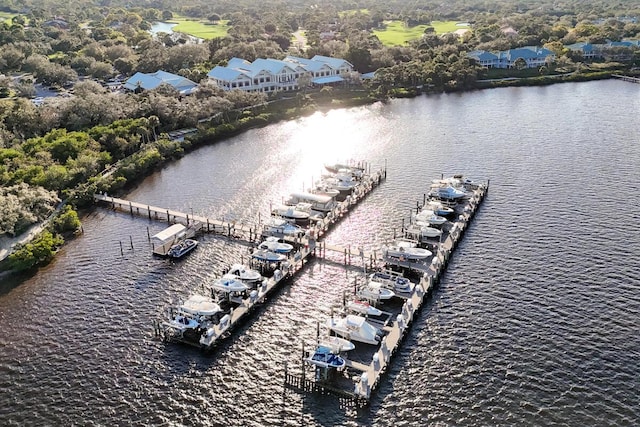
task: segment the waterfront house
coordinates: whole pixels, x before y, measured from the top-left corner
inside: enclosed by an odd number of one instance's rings
[[[618,60],[624,61],[632,59],[634,51],[640,48],[640,40],[623,40],[621,41],[609,41],[603,44],[595,44],[580,42],[565,46],[569,49],[581,54],[584,59],[590,60],[595,59]]]
[[[531,46],[524,47],[502,51],[495,54],[487,51],[479,50],[470,52],[466,55],[472,59],[476,60],[478,64],[486,68],[497,68],[508,69],[516,67],[516,61],[523,59],[526,68],[536,68],[546,64],[548,60],[555,61],[555,55],[551,50],[544,48]]]
[[[475,60],[478,64],[485,68],[498,68],[498,56],[490,52],[483,50],[475,50],[467,54],[468,57]]]
[[[300,89],[298,79],[305,74],[310,77],[313,84],[326,84],[340,82],[344,80],[342,76],[347,73],[353,71],[353,66],[347,60],[316,55],[311,59],[292,56],[288,56],[282,60],[269,58],[265,59],[259,58],[252,62],[239,58],[232,58],[226,66],[216,66],[206,75],[224,90],[237,89],[247,91],[257,91],[270,93],[278,91],[288,91]]]

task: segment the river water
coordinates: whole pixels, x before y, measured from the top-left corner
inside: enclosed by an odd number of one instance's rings
[[[283,361],[296,365],[303,341],[313,339],[317,321],[324,321],[360,272],[336,262],[315,260],[209,356],[186,346],[162,343],[153,338],[152,321],[161,317],[163,308],[220,274],[224,267],[247,256],[248,246],[216,236],[204,236],[198,249],[180,262],[152,258],[147,235],[167,225],[99,208],[83,219],[85,234],[65,246],[54,262],[19,284],[3,282],[0,291],[0,425],[286,425],[467,426],[490,425],[640,425],[640,173],[639,121],[640,86],[614,80],[527,88],[510,88],[430,96],[323,113],[265,127],[196,151],[151,176],[126,196],[133,200],[219,218],[252,221],[292,191],[302,189],[320,175],[323,163],[350,159],[370,161],[373,168],[388,166],[388,178],[326,237],[329,242],[373,248],[390,239],[433,178],[456,173],[491,179],[490,191],[457,250],[438,289],[420,313],[368,408],[345,408],[333,396],[299,395],[283,387]]]

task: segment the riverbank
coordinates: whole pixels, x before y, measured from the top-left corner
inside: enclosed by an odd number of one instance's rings
[[[291,120],[313,114],[319,111],[367,105],[395,98],[415,97],[435,93],[423,87],[409,88],[396,88],[389,91],[386,96],[374,96],[369,90],[358,88],[329,88],[275,99],[263,105],[248,107],[231,114],[228,122],[211,120],[200,124],[196,133],[190,135],[181,140],[160,139],[119,162],[115,168],[111,166],[108,174],[103,174],[77,186],[71,193],[71,197],[76,207],[84,208],[91,205],[93,193],[106,192],[117,196],[133,188],[142,179],[169,163],[200,147],[218,142],[240,134],[250,129],[261,127],[282,121]],[[485,81],[479,81],[476,89],[493,88],[511,86],[529,86],[582,81],[608,79],[620,69],[559,75]],[[11,270],[7,258],[13,249],[22,247],[38,237],[44,228],[41,224],[35,224],[28,235],[23,234],[8,242],[6,238],[0,250],[0,272]],[[35,268],[44,264],[36,264]]]

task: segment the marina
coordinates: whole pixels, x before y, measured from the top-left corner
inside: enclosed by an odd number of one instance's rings
[[[288,386],[304,391],[327,391],[352,400],[358,405],[367,403],[401,342],[416,313],[433,290],[452,253],[488,190],[489,181],[479,183],[461,179],[462,175],[433,181],[428,196],[424,194],[422,204],[418,202],[406,228],[403,220],[400,237],[377,251],[326,244],[322,238],[337,220],[344,216],[386,177],[386,168],[372,174],[359,174],[351,189],[340,202],[327,195],[317,196],[305,193],[293,193],[289,206],[284,204],[281,210],[296,209],[302,204],[321,203],[325,214],[310,222],[308,214],[302,223],[292,215],[287,222],[303,228],[305,234],[293,236],[275,233],[271,227],[260,224],[227,222],[103,195],[95,194],[95,202],[103,202],[115,209],[174,224],[152,237],[162,245],[153,248],[155,254],[163,254],[169,244],[168,256],[180,251],[189,252],[198,242],[189,238],[176,243],[176,238],[201,232],[224,234],[230,238],[240,238],[257,245],[247,265],[234,264],[235,274],[226,274],[212,282],[204,292],[207,296],[193,293],[185,302],[166,308],[165,320],[153,321],[154,335],[166,342],[181,342],[207,351],[226,338],[259,305],[264,304],[270,294],[304,267],[312,256],[326,257],[326,251],[343,254],[345,266],[360,261],[364,268],[375,272],[365,278],[365,283],[354,287],[354,300],[347,304],[346,296],[343,301],[344,317],[331,318],[327,324],[330,334],[322,339],[318,327],[315,352],[303,351],[299,373],[290,369],[290,361],[285,361],[284,381]],[[350,340],[369,346],[366,358],[350,359],[342,350],[356,348]],[[439,232],[418,240],[410,239],[413,224],[429,227]],[[202,311],[186,308],[193,300],[215,306]],[[377,306],[392,299],[402,301],[389,311],[383,311]],[[241,270],[254,271],[258,277],[246,282],[238,275]],[[288,220],[280,211],[274,210],[271,215]],[[450,221],[436,214],[434,209],[438,209],[442,215],[453,216]],[[316,371],[307,374],[309,366]],[[191,242],[192,247],[185,246],[185,242]],[[335,344],[327,345],[328,340]]]
[[[381,264],[377,268],[386,267],[402,272],[384,271],[371,275],[371,279],[384,280],[394,283],[408,284],[408,277],[417,277],[417,282],[409,287],[400,290],[405,295],[397,294],[402,303],[385,312],[376,308],[385,298],[378,299],[369,297],[364,304],[358,300],[346,305],[346,299],[343,303],[345,313],[354,312],[358,314],[348,314],[337,323],[332,318],[329,324],[330,330],[343,338],[349,338],[360,343],[364,343],[367,348],[355,359],[351,359],[342,352],[335,352],[336,357],[340,357],[345,361],[339,367],[312,362],[314,355],[303,348],[301,364],[296,373],[288,363],[284,374],[286,383],[289,387],[306,392],[332,393],[351,400],[355,405],[361,406],[368,403],[382,376],[386,371],[393,355],[397,350],[413,320],[425,301],[432,293],[448,263],[449,259],[489,189],[489,180],[484,183],[467,187],[464,202],[461,197],[445,237],[434,244],[436,249],[433,253],[429,252],[428,260],[406,259],[385,254],[378,260]],[[366,327],[379,331],[375,334],[365,333]],[[319,326],[316,341],[322,343]],[[364,295],[356,290],[355,295],[361,299]],[[324,346],[319,344],[316,351]]]
[[[360,174],[352,189],[344,200],[337,202],[325,216],[308,226],[303,236],[280,235],[262,224],[251,225],[231,223],[145,204],[98,194],[94,196],[96,202],[103,202],[115,209],[127,211],[131,214],[174,223],[167,229],[155,235],[154,239],[163,242],[159,249],[153,246],[154,254],[164,254],[169,244],[168,254],[178,246],[175,239],[187,234],[187,230],[225,234],[229,237],[244,239],[252,244],[264,236],[266,238],[253,253],[251,265],[264,276],[262,281],[252,281],[252,287],[246,286],[240,278],[224,276],[210,286],[211,301],[227,308],[223,315],[215,318],[195,315],[187,320],[182,303],[167,308],[167,320],[153,322],[154,334],[165,341],[181,342],[210,351],[218,342],[228,337],[232,330],[250,314],[257,305],[264,303],[268,296],[283,283],[301,269],[316,250],[316,240],[322,236],[353,207],[386,178],[386,168],[369,174]],[[188,228],[177,221],[185,222]],[[278,238],[284,242],[278,244]]]

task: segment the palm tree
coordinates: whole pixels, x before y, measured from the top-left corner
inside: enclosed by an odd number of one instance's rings
[[[157,142],[157,137],[156,128],[160,125],[160,121],[158,117],[154,115],[152,115],[147,119],[148,121],[148,125],[151,129],[153,133],[154,137],[154,141]]]

